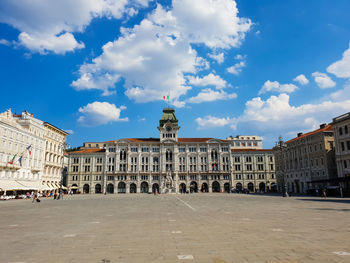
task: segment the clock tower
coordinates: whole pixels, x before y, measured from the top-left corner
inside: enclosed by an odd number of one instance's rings
[[[163,114],[159,122],[159,126],[158,129],[160,132],[160,142],[167,141],[165,140],[170,140],[177,141],[178,137],[178,132],[180,128],[178,125],[178,121],[175,115],[175,110],[171,108],[164,108],[163,110]]]

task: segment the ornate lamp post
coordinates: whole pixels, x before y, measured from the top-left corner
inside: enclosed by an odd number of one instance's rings
[[[282,188],[283,197],[289,197],[287,190],[286,180],[285,175],[284,166],[283,153],[283,149],[287,147],[286,146],[283,141],[282,138],[282,136],[279,136],[278,140],[277,145],[279,151],[280,159],[280,169],[282,176],[282,180],[283,190]]]

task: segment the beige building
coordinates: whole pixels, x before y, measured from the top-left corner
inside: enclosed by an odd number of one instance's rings
[[[332,125],[321,124],[319,129],[304,134],[300,132],[296,137],[284,143],[280,147],[276,146],[274,149],[276,161],[276,172],[279,190],[282,191],[284,186],[286,186],[288,192],[299,193],[306,193],[308,189],[322,189],[330,185],[329,180],[337,176],[335,164],[334,147],[334,139]]]
[[[5,112],[0,114],[0,138],[1,142],[0,153],[0,191],[4,192],[10,190],[40,190],[40,182],[42,175],[44,160],[45,143],[44,134],[45,134],[43,122],[33,117],[33,115],[27,112],[24,112],[20,115],[12,113],[10,109]]]
[[[63,165],[63,158],[65,150],[66,137],[68,133],[62,130],[47,122],[43,122],[45,134],[44,132],[45,146],[45,160],[43,170],[43,174],[41,180],[42,188],[48,190],[59,188],[62,179]]]
[[[340,187],[344,189],[344,195],[350,195],[350,112],[334,118],[332,123],[334,132],[335,144],[335,152],[338,177],[335,183],[338,183]]]
[[[261,149],[263,148],[262,143],[262,138],[259,136],[254,135],[250,136],[246,135],[237,135],[236,137],[230,136],[225,139],[229,141],[230,141],[231,149]]]
[[[277,190],[275,170],[275,163],[273,151],[270,149],[231,149],[232,169],[233,186],[237,189],[247,189],[251,192],[260,192],[271,191],[276,192]]]
[[[231,141],[212,138],[179,138],[178,134],[180,127],[174,110],[166,108],[159,122],[159,138],[129,138],[103,142],[88,142],[79,150],[69,152],[68,178],[67,185],[72,189],[76,189],[83,193],[142,193],[155,192],[164,193],[203,192],[229,192],[238,182],[245,186],[244,179],[234,179],[231,172],[232,162],[232,156],[236,154],[231,152]],[[270,186],[270,159],[265,157],[266,153],[262,151],[253,156],[263,156],[263,161],[258,163],[267,165],[255,175],[255,170],[249,170],[250,174],[254,174],[250,182],[254,183],[254,189],[260,185],[262,190]],[[254,169],[259,166],[254,164]]]
[[[47,186],[46,182],[49,180],[53,182],[60,182],[60,171],[58,167],[59,159],[61,155],[57,148],[53,153],[57,155],[48,162],[45,159],[47,145],[59,138],[47,133],[53,126],[38,119],[31,114],[25,111],[20,114],[13,114],[10,109],[5,112],[0,114],[0,192],[19,190],[41,190],[57,189],[58,185],[55,184]],[[56,168],[54,174],[49,174],[45,173],[45,167],[48,167],[50,164]],[[61,135],[65,132],[60,131]],[[62,137],[58,139],[61,141]],[[45,181],[45,184],[41,183]]]

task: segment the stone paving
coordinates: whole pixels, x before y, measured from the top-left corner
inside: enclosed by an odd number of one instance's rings
[[[148,262],[211,262],[215,263],[236,262],[267,262],[271,263],[314,262],[350,262],[350,199],[343,199],[300,197],[283,198],[278,196],[267,196],[232,194],[151,195],[145,194],[130,194],[126,195],[81,195],[66,197],[62,200],[42,199],[42,203],[33,203],[29,200],[14,200],[0,202],[0,262]]]

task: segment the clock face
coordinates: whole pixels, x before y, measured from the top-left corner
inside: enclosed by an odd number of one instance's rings
[[[171,131],[171,127],[169,126],[167,126],[166,129],[167,131]]]

